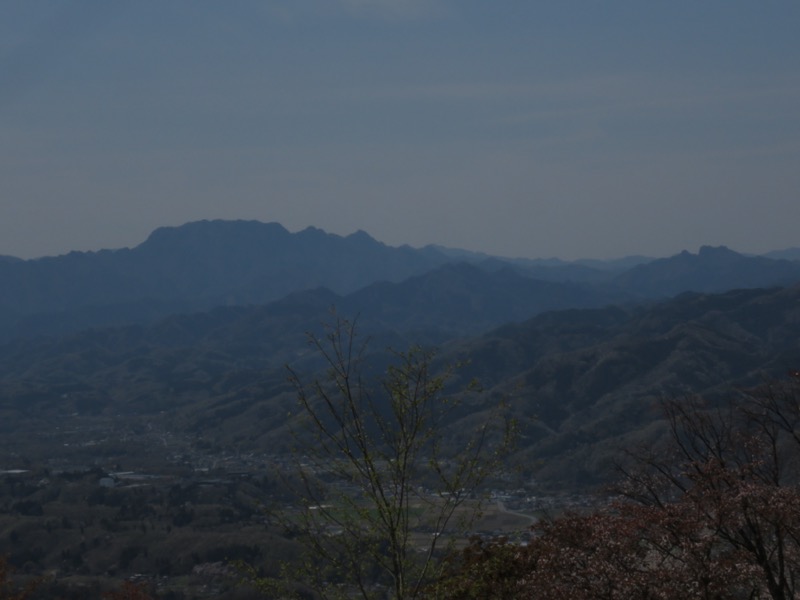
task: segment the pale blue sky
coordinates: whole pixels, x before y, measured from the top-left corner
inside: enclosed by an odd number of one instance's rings
[[[387,244],[444,244],[508,256],[613,257],[636,253],[662,256],[712,243],[752,253],[800,245],[800,2],[725,1],[347,0],[4,0],[0,5],[0,253],[27,257],[137,245],[156,227],[206,218],[255,219],[280,222],[293,231],[312,225],[343,235],[361,228]]]

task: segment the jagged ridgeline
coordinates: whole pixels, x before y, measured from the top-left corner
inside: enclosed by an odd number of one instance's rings
[[[358,310],[363,306],[394,313],[381,287],[365,289],[376,283],[398,283],[420,276],[400,289],[394,303],[415,302],[420,320],[437,311],[454,316],[450,321],[469,319],[475,323],[471,330],[527,318],[542,310],[599,306],[649,298],[664,298],[685,291],[719,292],[729,289],[784,285],[800,279],[799,263],[777,258],[746,257],[724,248],[703,248],[696,256],[687,252],[659,261],[636,256],[616,261],[576,261],[505,259],[433,246],[420,249],[386,246],[360,231],[343,238],[312,227],[293,234],[278,224],[249,221],[202,221],[157,230],[136,248],[72,253],[61,256],[22,261],[9,256],[0,261],[0,340],[77,331],[89,327],[150,322],[169,315],[208,310],[221,306],[250,306],[275,301],[294,292],[323,288],[340,296],[362,291],[352,302]],[[448,264],[471,264],[480,271],[433,270]]]

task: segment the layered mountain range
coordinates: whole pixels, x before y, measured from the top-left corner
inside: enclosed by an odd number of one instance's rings
[[[520,447],[512,460],[543,485],[571,489],[607,481],[618,450],[655,439],[660,433],[659,398],[698,393],[714,399],[800,366],[800,262],[778,258],[744,256],[725,248],[706,247],[663,259],[634,258],[606,263],[513,260],[439,248],[391,248],[360,232],[343,238],[311,228],[293,235],[277,224],[214,221],[157,230],[139,247],[26,261],[0,260],[0,426],[18,455],[26,453],[17,432],[48,431],[58,423],[106,418],[140,423],[201,441],[203,446],[240,452],[277,452],[288,447],[294,391],[286,381],[286,365],[313,378],[323,366],[308,346],[307,333],[319,335],[332,312],[357,320],[358,331],[369,341],[377,371],[387,361],[387,349],[419,344],[438,347],[437,362],[463,364],[452,389],[475,377],[482,382],[484,393],[471,398],[447,426],[453,436],[479,422],[502,400],[521,425]],[[29,443],[46,444],[39,434]]]
[[[400,289],[422,301],[434,310],[470,291],[497,285],[496,298],[519,295],[523,304],[534,294],[530,309],[506,310],[515,298],[483,301],[494,306],[480,318],[480,326],[527,318],[542,310],[590,306],[669,297],[684,291],[720,292],[730,289],[783,285],[800,279],[800,262],[742,255],[725,248],[702,247],[698,254],[683,253],[659,261],[636,256],[616,261],[576,261],[507,259],[431,246],[420,249],[386,246],[361,231],[343,238],[312,227],[293,234],[278,224],[249,221],[202,221],[155,230],[145,242],[131,249],[78,252],[32,260],[0,259],[0,340],[80,330],[85,327],[149,322],[163,316],[228,306],[255,305],[277,300],[291,293],[321,287],[340,295],[361,291],[364,304],[375,307],[368,296],[380,293],[365,288],[376,283],[398,283],[419,275]],[[470,263],[485,273],[468,278],[464,288],[452,287],[458,277],[451,269],[432,274],[437,267]],[[489,272],[496,275],[492,282],[478,281]]]

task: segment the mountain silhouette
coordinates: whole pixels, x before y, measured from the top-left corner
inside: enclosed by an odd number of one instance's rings
[[[696,255],[686,251],[671,257],[636,266],[614,278],[613,283],[620,288],[643,297],[661,298],[674,296],[687,291],[711,293],[740,288],[754,288],[786,285],[800,280],[800,263],[789,261],[742,255],[723,246],[719,247],[703,246]]]

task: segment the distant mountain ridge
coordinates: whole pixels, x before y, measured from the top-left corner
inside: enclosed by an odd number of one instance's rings
[[[800,262],[742,255],[723,246],[718,247],[702,246],[696,255],[685,251],[677,255],[636,266],[614,278],[613,283],[620,288],[650,298],[666,298],[688,291],[712,293],[741,288],[751,288],[781,286],[800,281]]]
[[[387,326],[408,330],[448,332],[450,336],[478,333],[504,323],[524,321],[539,313],[567,308],[591,308],[632,301],[632,297],[622,291],[567,281],[552,281],[531,277],[509,265],[499,269],[486,270],[485,264],[451,263],[398,283],[377,283],[350,294],[338,305],[344,314],[360,314],[382,322]]]
[[[431,274],[395,290],[418,307],[418,322],[432,321],[435,313],[442,325],[454,314],[472,314],[475,327],[489,327],[505,321],[526,319],[544,310],[597,306],[601,304],[665,298],[687,291],[719,292],[731,289],[784,285],[800,280],[800,262],[743,256],[726,248],[703,247],[697,255],[686,252],[664,259],[633,257],[612,261],[577,261],[509,259],[434,246],[420,248],[386,246],[362,231],[343,237],[312,227],[293,234],[277,223],[215,220],[156,229],[143,243],[131,249],[73,252],[65,255],[25,261],[12,258],[0,259],[0,342],[18,337],[69,333],[89,327],[149,322],[168,315],[207,310],[220,306],[261,305],[299,291],[325,288],[341,296],[361,290],[367,299],[369,286],[378,282],[397,283]],[[446,265],[466,262],[485,273],[497,273],[490,283],[475,269],[472,283],[459,283],[451,290],[445,289],[454,271],[434,271]],[[462,292],[469,311],[454,298]],[[391,311],[391,300],[375,311]]]
[[[311,227],[293,235],[279,224],[251,221],[200,221],[181,226],[156,229],[140,246],[130,249],[77,253],[28,261],[0,262],[0,337],[25,334],[26,321],[36,322],[53,318],[68,321],[74,316],[85,326],[93,325],[91,314],[108,316],[101,324],[123,323],[179,312],[210,309],[215,306],[257,304],[275,300],[294,291],[324,286],[338,293],[347,293],[376,281],[399,281],[445,263],[448,259],[432,250],[416,250],[409,247],[393,248],[378,242],[362,231],[343,238]]]
[[[795,261],[800,260],[800,247],[794,247],[781,250],[777,250],[769,252],[763,255],[766,258],[776,259],[795,260]]]

